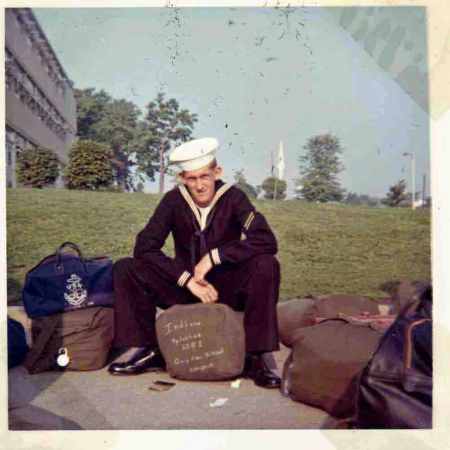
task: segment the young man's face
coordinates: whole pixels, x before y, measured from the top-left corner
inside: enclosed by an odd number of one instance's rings
[[[183,182],[188,189],[195,203],[201,207],[205,207],[210,204],[215,194],[215,181],[222,175],[222,169],[218,166],[212,168],[209,166],[208,166],[192,171],[185,171],[180,175]]]

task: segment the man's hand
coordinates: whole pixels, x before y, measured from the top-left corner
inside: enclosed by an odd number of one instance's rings
[[[206,253],[197,264],[195,267],[193,276],[195,280],[198,283],[202,283],[200,282],[205,281],[205,277],[207,273],[211,270],[213,266],[210,258],[208,253]]]
[[[191,278],[186,286],[191,292],[195,296],[200,299],[204,303],[215,303],[218,299],[218,294],[215,288],[209,283],[204,280],[198,282],[193,278]]]

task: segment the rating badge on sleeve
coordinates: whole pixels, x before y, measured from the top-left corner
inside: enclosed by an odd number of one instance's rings
[[[87,300],[87,291],[83,286],[81,278],[77,274],[73,274],[67,279],[66,286],[66,291],[64,294],[64,298],[67,303],[73,306],[79,306]]]

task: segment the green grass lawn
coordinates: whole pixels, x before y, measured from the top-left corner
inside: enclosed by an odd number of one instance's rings
[[[399,208],[380,209],[333,204],[312,204],[294,200],[281,202],[256,201],[255,205],[266,217],[274,230],[279,242],[279,257],[282,269],[281,300],[308,294],[347,293],[367,295],[373,297],[386,296],[380,289],[381,283],[402,279],[430,279],[431,266],[430,245],[430,211]],[[77,243],[88,256],[109,255],[115,260],[132,254],[135,237],[145,224],[160,198],[158,195],[73,191],[58,189],[7,189],[7,228],[8,304],[20,302],[20,294],[26,272],[44,257],[54,252],[57,246],[67,240]],[[173,246],[171,240],[165,245],[168,252],[172,252]]]

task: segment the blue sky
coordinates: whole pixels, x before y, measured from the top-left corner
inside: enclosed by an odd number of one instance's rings
[[[429,178],[429,146],[428,115],[396,81],[390,73],[382,69],[357,41],[331,18],[326,8],[297,8],[292,10],[269,8],[204,8],[87,8],[33,9],[49,40],[69,76],[78,88],[94,87],[105,90],[115,97],[134,101],[142,110],[161,90],[200,117],[194,132],[196,137],[215,136],[222,143],[218,158],[225,170],[227,180],[232,181],[234,172],[242,168],[249,182],[256,185],[269,175],[270,152],[275,151],[280,140],[284,143],[286,167],[285,177],[291,192],[298,174],[298,158],[307,139],[315,134],[330,132],[338,136],[344,149],[342,159],[346,170],[341,175],[342,187],[355,192],[384,196],[389,186],[404,177],[409,184],[410,162],[402,153],[415,151],[417,163],[417,190],[421,190],[423,173]],[[405,8],[392,8],[392,21],[414,27]],[[149,191],[157,191],[157,182],[148,186]]]

